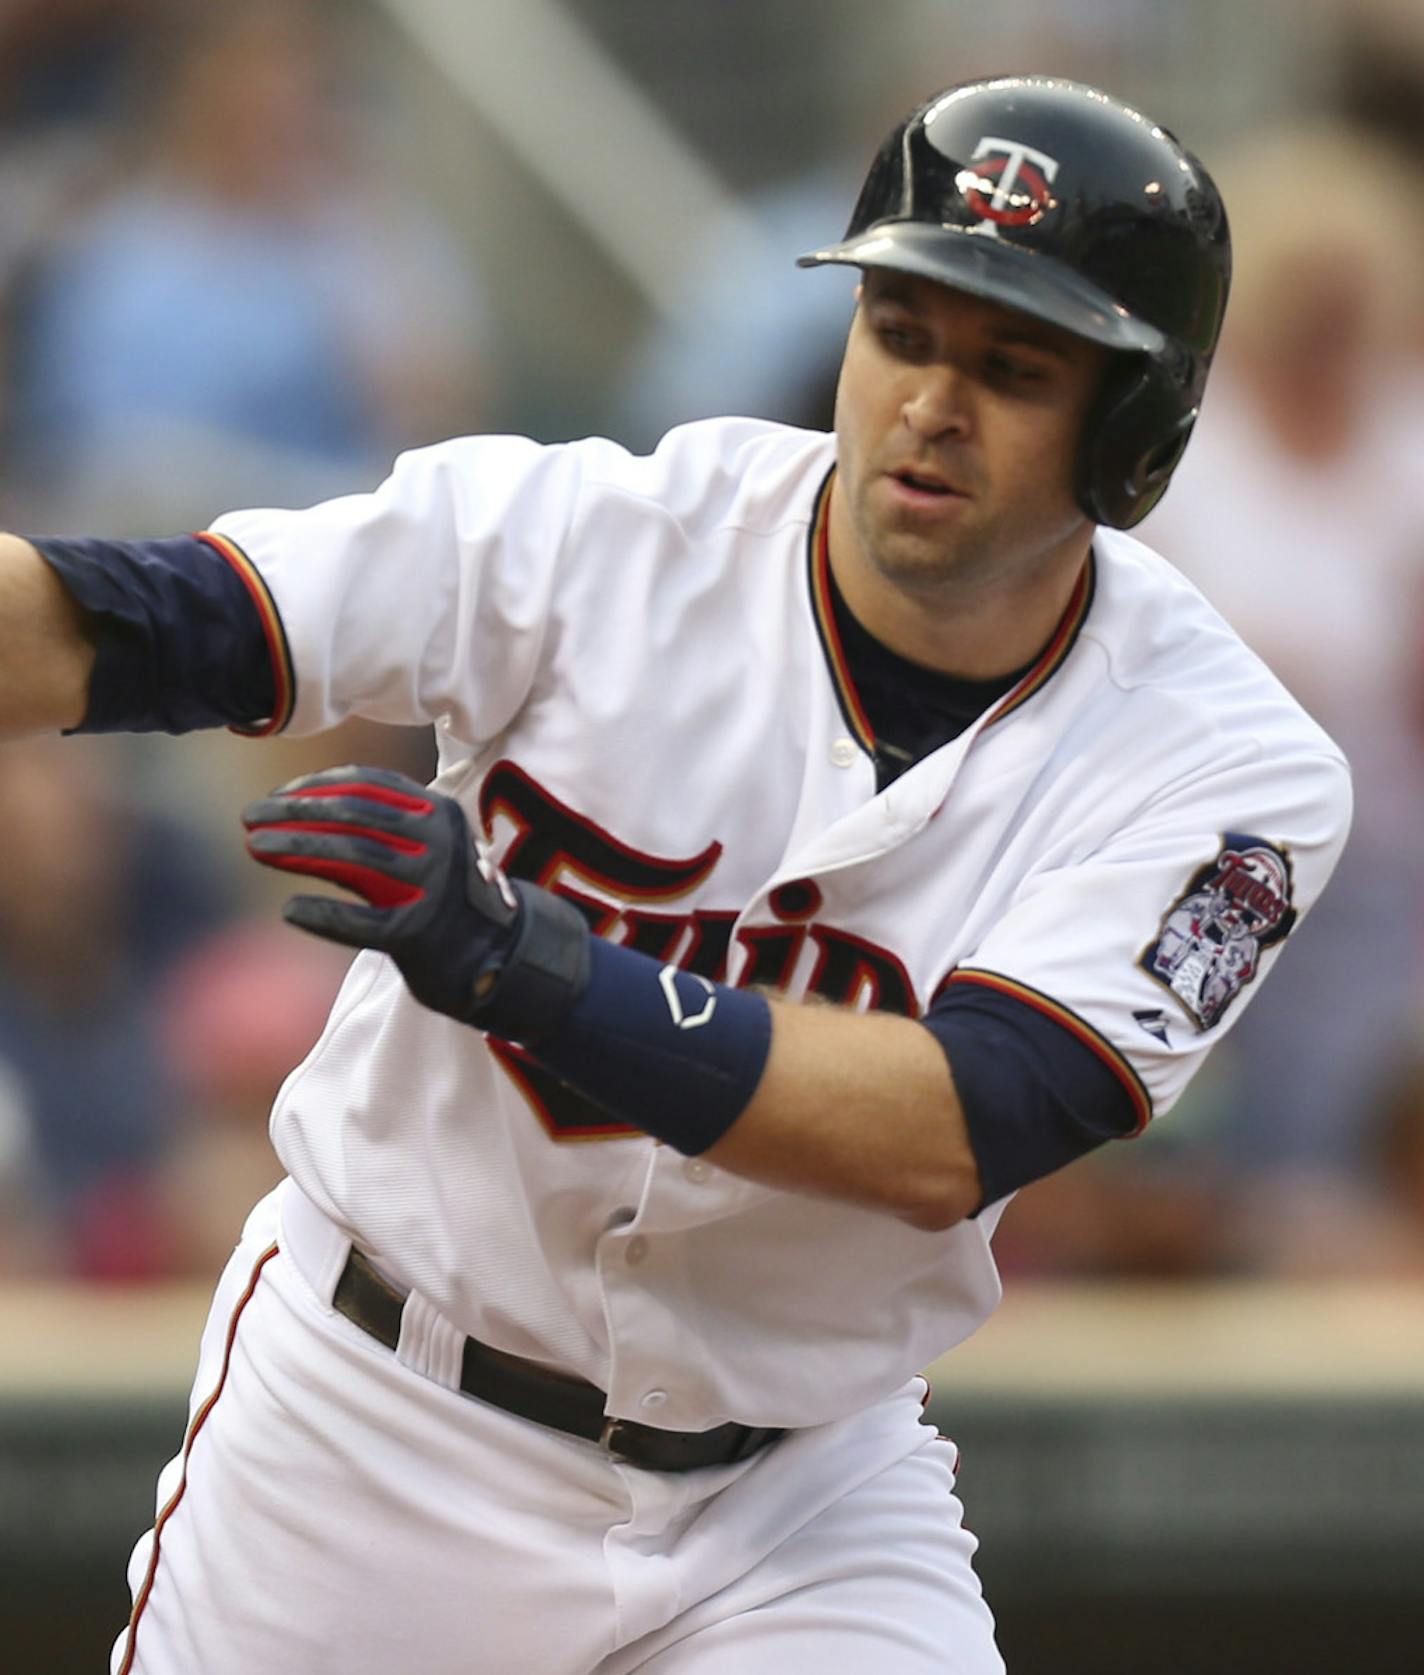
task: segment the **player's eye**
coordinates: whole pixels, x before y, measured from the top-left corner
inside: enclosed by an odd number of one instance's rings
[[[1047,371],[1040,363],[1027,360],[995,349],[985,357],[985,370],[992,381],[1015,387],[1030,387],[1047,381]]]
[[[902,356],[911,356],[920,352],[923,334],[907,323],[894,319],[876,321],[874,328],[878,339],[889,352]]]

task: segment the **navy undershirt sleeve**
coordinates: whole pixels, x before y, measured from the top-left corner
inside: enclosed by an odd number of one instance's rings
[[[159,731],[176,734],[225,724],[249,730],[273,715],[277,685],[267,631],[247,584],[217,550],[195,535],[157,540],[121,541],[28,537],[92,621],[97,650],[86,713],[76,732]]]
[[[922,1019],[948,1056],[983,1188],[981,1208],[1054,1171],[1110,1139],[1131,1134],[1137,1128],[1137,1111],[1126,1087],[1101,1058],[1060,1024],[1021,1000],[967,982],[947,988]]]

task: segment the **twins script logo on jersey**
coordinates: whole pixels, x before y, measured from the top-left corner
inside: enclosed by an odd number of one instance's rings
[[[1144,953],[1140,962],[1150,975],[1167,986],[1204,1030],[1215,1024],[1241,989],[1257,975],[1263,950],[1287,937],[1295,921],[1289,858],[1282,850],[1258,837],[1227,832],[1215,860],[1200,870],[1165,916],[1157,938]]]
[[[981,231],[996,237],[998,226],[1017,227],[1036,225],[1056,203],[1050,189],[1060,166],[1056,158],[1019,142],[986,135],[977,144],[971,158],[978,167],[963,170],[958,181],[969,207],[982,217]]]
[[[496,815],[515,829],[500,862],[507,875],[546,887],[578,908],[596,935],[608,936],[661,962],[660,982],[673,1028],[692,1031],[710,1022],[716,1010],[716,982],[726,980],[738,912],[732,908],[686,908],[684,899],[708,880],[723,853],[720,842],[711,842],[695,854],[674,857],[653,855],[634,848],[560,800],[511,760],[500,760],[490,769],[480,790],[479,804],[484,838],[492,840]],[[735,939],[744,957],[737,981],[742,986],[788,991],[801,956],[813,952],[805,991],[840,1006],[867,1002],[880,1011],[918,1017],[921,1008],[908,972],[894,952],[820,920],[821,892],[812,879],[781,884],[769,897],[770,921],[737,929]],[[490,1050],[521,1089],[551,1137],[561,1141],[641,1137],[642,1130],[615,1118],[566,1086],[520,1047],[489,1038]]]

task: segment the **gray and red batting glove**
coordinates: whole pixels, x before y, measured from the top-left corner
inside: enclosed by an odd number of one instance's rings
[[[385,952],[394,960],[414,998],[431,1009],[513,1040],[530,1042],[559,1023],[586,983],[588,926],[576,909],[541,888],[509,881],[479,853],[459,803],[389,769],[344,766],[297,778],[243,810],[248,852],[262,864],[282,871],[316,877],[351,891],[365,904],[313,895],[294,896],[283,907],[286,922],[337,943]]]

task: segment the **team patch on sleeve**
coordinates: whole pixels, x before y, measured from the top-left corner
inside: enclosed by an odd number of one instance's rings
[[[1288,936],[1295,922],[1289,853],[1257,836],[1227,832],[1214,858],[1193,875],[1184,893],[1171,904],[1154,939],[1138,962],[1149,975],[1169,989],[1203,1031],[1215,1025],[1241,990],[1257,975],[1263,951]]]

